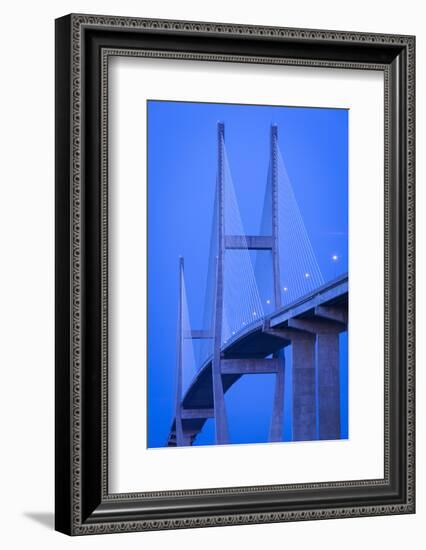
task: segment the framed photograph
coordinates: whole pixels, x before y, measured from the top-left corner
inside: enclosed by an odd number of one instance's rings
[[[405,36],[72,14],[56,20],[56,530],[73,535],[414,513],[414,271],[415,37]]]

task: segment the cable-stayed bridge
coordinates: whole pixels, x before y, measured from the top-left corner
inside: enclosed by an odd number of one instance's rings
[[[192,445],[208,418],[214,418],[216,444],[230,444],[225,399],[225,393],[241,376],[270,373],[275,375],[275,387],[269,435],[269,441],[282,441],[284,415],[285,347],[292,347],[292,440],[340,439],[340,367],[339,334],[347,329],[348,293],[347,273],[326,283],[319,267],[279,149],[277,125],[272,125],[270,132],[270,156],[260,230],[258,235],[245,234],[226,151],[224,123],[219,122],[217,128],[217,179],[202,327],[192,327],[188,305],[183,258],[179,258],[179,282],[175,414],[167,442],[168,446]]]

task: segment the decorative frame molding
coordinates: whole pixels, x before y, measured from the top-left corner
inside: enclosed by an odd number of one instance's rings
[[[347,517],[413,513],[415,508],[414,415],[414,285],[415,55],[415,37],[300,29],[84,15],[69,15],[56,21],[56,455],[56,529],[74,535]],[[107,247],[108,215],[107,127],[108,119],[107,85],[108,59],[113,55],[253,63],[265,63],[384,71],[385,81],[385,319],[385,431],[384,436],[385,464],[383,480],[373,480],[147,493],[109,494],[107,470],[107,419],[108,385],[107,372],[108,258]],[[203,43],[205,38],[210,38],[208,48]],[[165,44],[158,48],[159,36]],[[322,494],[327,501],[317,501]]]

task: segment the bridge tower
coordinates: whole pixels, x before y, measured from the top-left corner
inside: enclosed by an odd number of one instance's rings
[[[279,191],[278,184],[278,128],[276,124],[272,124],[270,132],[270,158],[271,178],[272,236],[272,261],[274,296],[275,311],[281,307],[281,284],[280,269],[279,246],[279,214],[278,207],[279,203],[278,196]],[[274,358],[279,359],[278,368],[276,375],[273,408],[269,434],[269,441],[274,442],[282,440],[283,434],[284,395],[285,357],[284,350],[274,353]]]
[[[224,122],[218,122],[217,127],[218,164],[217,169],[217,196],[218,218],[217,230],[218,232],[218,252],[216,264],[215,293],[214,306],[213,340],[212,378],[216,444],[225,444],[229,443],[229,436],[224,394],[222,375],[221,346],[223,315],[224,285],[225,235],[225,212],[224,207],[225,179]]]
[[[177,356],[176,371],[175,420],[176,444],[178,446],[182,446],[186,444],[186,439],[184,435],[181,410],[182,390],[183,342],[183,286],[184,264],[184,259],[180,256],[179,261],[178,290],[179,294],[178,301],[178,316],[177,329],[176,348]]]
[[[223,122],[218,122],[217,129],[218,151],[217,183],[218,215],[218,252],[216,270],[214,323],[213,332],[213,358],[212,365],[214,412],[217,445],[229,443],[229,436],[222,376],[224,369],[224,362],[221,355],[224,289],[224,267],[226,250],[270,250],[272,257],[272,267],[275,309],[279,309],[281,304],[280,266],[279,259],[278,222],[278,129],[276,124],[271,126],[270,141],[272,230],[271,237],[239,235],[227,235],[225,229],[225,206],[224,202],[225,192],[225,164],[224,160],[225,130]],[[269,435],[270,441],[281,441],[283,428],[284,390],[284,353],[280,351],[274,354],[274,371],[276,375],[273,410]],[[237,372],[241,368],[241,372],[250,373],[264,372],[265,362],[253,360],[251,370],[247,371],[247,361],[235,359],[232,364],[232,368]]]

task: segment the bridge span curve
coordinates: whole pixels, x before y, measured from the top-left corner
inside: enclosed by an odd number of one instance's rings
[[[347,330],[348,320],[348,275],[344,274],[318,288],[314,291],[250,324],[221,346],[221,373],[224,393],[244,375],[273,373],[279,376],[282,368],[276,354],[289,345],[293,345],[293,440],[316,439],[316,397],[318,395],[319,439],[336,439],[340,437],[339,384],[339,334]],[[192,445],[208,418],[214,418],[215,412],[211,356],[206,360],[183,396],[180,405],[180,420],[184,445]],[[283,402],[278,398],[278,407],[274,407],[271,430],[275,424],[282,429]],[[172,422],[166,445],[170,447],[177,446],[175,417]],[[283,393],[283,379],[282,386],[277,391]]]

